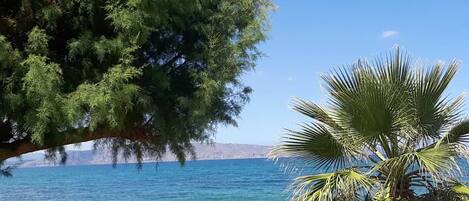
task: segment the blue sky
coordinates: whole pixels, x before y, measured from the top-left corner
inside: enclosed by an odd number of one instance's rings
[[[220,127],[215,138],[216,142],[272,145],[278,143],[285,128],[296,128],[298,123],[305,120],[301,115],[297,114],[290,109],[292,97],[299,97],[322,103],[327,99],[321,84],[320,75],[330,72],[333,68],[349,64],[360,58],[370,58],[389,51],[397,44],[414,56],[429,64],[442,60],[446,62],[456,58],[462,62],[460,69],[448,92],[451,97],[469,90],[469,9],[469,1],[404,0],[396,1],[381,1],[369,0],[343,1],[279,0],[275,2],[278,8],[271,16],[271,29],[268,40],[259,47],[267,56],[258,61],[256,71],[247,73],[243,77],[244,81],[254,89],[250,102],[244,109],[238,122],[240,127]]]
[[[255,71],[246,73],[243,77],[244,82],[254,89],[251,100],[244,109],[238,121],[239,127],[220,127],[215,137],[215,142],[271,145],[278,144],[285,128],[297,128],[297,124],[307,120],[290,109],[292,98],[299,97],[323,104],[327,98],[319,76],[329,72],[334,68],[353,63],[360,58],[370,58],[391,51],[394,46],[398,45],[417,58],[429,64],[439,61],[449,61],[456,58],[462,62],[459,72],[449,89],[448,94],[453,97],[469,90],[469,1],[461,0],[444,1],[428,0],[401,0],[387,1],[365,0],[346,1],[332,0],[278,0],[274,2],[278,8],[271,15],[271,27],[268,40],[259,46],[266,56],[259,60]],[[91,143],[83,143],[81,147],[68,146],[69,149],[91,149]]]

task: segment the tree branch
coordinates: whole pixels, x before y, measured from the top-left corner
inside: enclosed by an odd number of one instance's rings
[[[57,133],[48,135],[48,139],[46,144],[40,145],[33,143],[28,139],[24,139],[12,142],[13,143],[0,143],[0,162],[9,158],[19,156],[23,154],[55,147],[60,146],[79,143],[94,140],[106,138],[123,138],[128,139],[134,141],[146,141],[147,137],[144,129],[134,129],[130,131],[118,131],[107,129],[98,129],[94,131],[87,131],[87,129],[75,129],[70,131]]]

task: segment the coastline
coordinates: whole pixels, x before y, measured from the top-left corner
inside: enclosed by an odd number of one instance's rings
[[[218,160],[249,159],[253,159],[268,158],[266,154],[271,150],[271,146],[258,145],[225,143],[203,144],[195,143],[194,147],[196,154],[195,160],[188,156],[186,162],[194,161]],[[68,151],[67,162],[64,166],[58,162],[45,160],[43,152],[38,152],[25,155],[19,159],[17,158],[9,159],[7,164],[17,166],[18,168],[35,167],[47,167],[66,166],[89,165],[105,165],[112,164],[112,153],[108,150],[95,151],[91,150],[85,150],[81,151]],[[142,163],[178,162],[177,158],[171,153],[163,154],[163,157],[158,160],[154,158],[144,156]],[[116,164],[136,164],[137,162],[134,157],[127,160],[120,154]]]

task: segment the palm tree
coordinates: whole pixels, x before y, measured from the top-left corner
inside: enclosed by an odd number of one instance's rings
[[[469,155],[469,150],[465,143],[469,140],[469,120],[463,119],[462,109],[463,97],[449,98],[445,91],[457,71],[458,64],[455,60],[444,67],[440,62],[430,67],[420,67],[406,54],[400,52],[398,48],[394,52],[371,62],[360,60],[349,67],[337,69],[332,73],[323,77],[329,98],[327,104],[323,106],[304,100],[296,100],[294,109],[313,120],[303,124],[299,130],[288,130],[281,144],[272,151],[273,157],[290,156],[285,159],[289,166],[306,165],[316,174],[297,177],[293,183],[292,200],[400,200],[413,200],[419,195],[417,189],[426,189],[427,195],[440,194],[444,191],[455,200],[464,199],[469,189],[457,180],[463,172],[464,164]]]

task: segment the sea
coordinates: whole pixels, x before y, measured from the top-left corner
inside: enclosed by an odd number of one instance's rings
[[[110,165],[57,166],[51,167],[18,168],[14,170],[12,177],[0,177],[0,201],[155,201],[247,201],[251,200],[260,201],[279,201],[288,200],[288,193],[287,188],[292,176],[288,174],[277,164],[270,160],[264,159],[240,159],[236,160],[222,160],[188,161],[182,168],[178,162],[145,163],[141,169],[136,168],[136,164],[119,164],[114,168]]]

